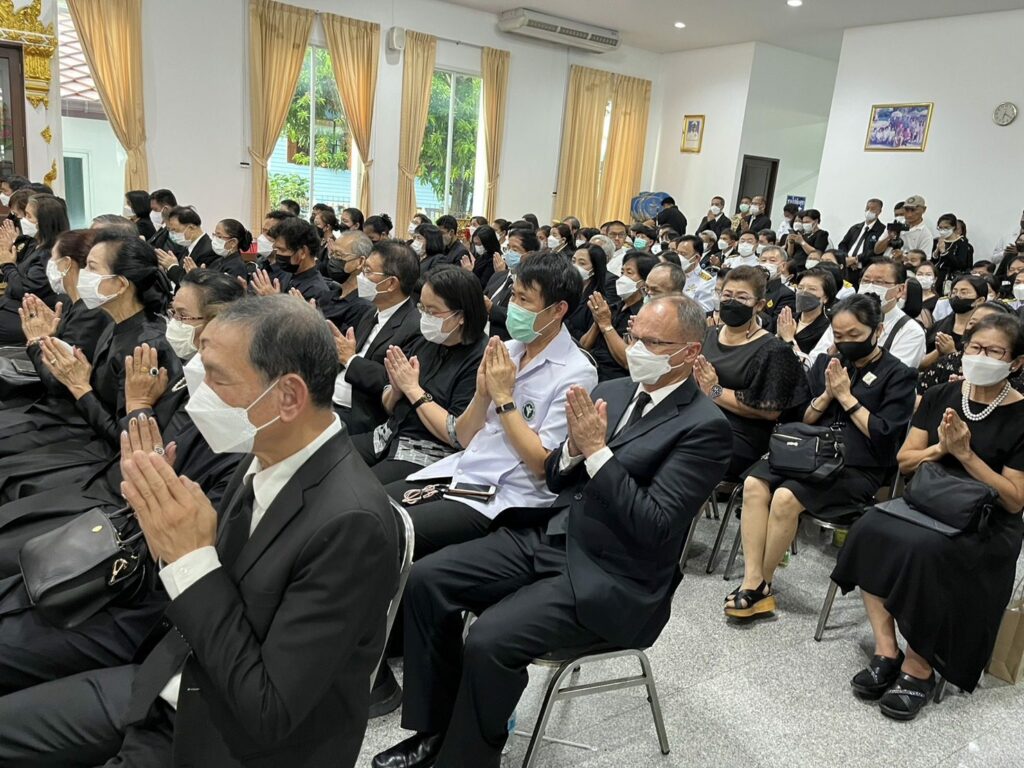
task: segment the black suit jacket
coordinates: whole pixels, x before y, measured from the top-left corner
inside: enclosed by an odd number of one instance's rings
[[[874,257],[873,249],[878,240],[885,231],[885,226],[880,220],[876,220],[868,232],[860,249],[861,261],[862,265],[869,263]],[[859,237],[864,223],[858,223],[849,229],[837,246],[838,250],[849,255],[853,255],[851,252]]]
[[[576,598],[576,613],[582,624],[612,643],[626,647],[644,647],[653,643],[669,618],[672,594],[679,581],[678,561],[692,519],[725,473],[731,454],[731,430],[720,410],[700,392],[692,376],[637,423],[608,440],[613,456],[592,479],[582,463],[563,476],[559,470],[562,448],[555,450],[546,461],[547,486],[559,496],[553,507],[568,507],[566,548],[569,574]],[[612,435],[638,387],[628,378],[602,382],[591,395],[608,403],[608,436]]]
[[[367,721],[371,676],[383,647],[387,606],[398,583],[397,530],[384,490],[354,450],[344,430],[326,442],[287,482],[233,563],[207,574],[168,605],[164,631],[172,624],[191,648],[182,673],[174,730],[173,765],[216,768],[239,766],[355,766]],[[243,458],[227,490],[220,520],[229,525],[251,457]],[[131,710],[153,703],[141,701],[136,687]],[[162,661],[156,652],[145,661],[142,669]]]
[[[387,421],[389,417],[382,404],[381,396],[389,380],[383,363],[389,346],[399,346],[409,354],[414,342],[421,338],[420,329],[420,314],[410,297],[395,313],[380,330],[364,354],[350,360],[345,372],[345,380],[352,385],[352,408],[342,417],[352,435],[370,432],[377,426]],[[377,311],[365,314],[355,327],[356,348],[361,349],[376,322]]]
[[[489,314],[490,330],[490,335],[496,335],[504,341],[511,339],[506,327],[507,309],[512,293],[512,281],[508,280],[510,274],[507,270],[503,272],[496,272],[488,283],[484,290],[485,296],[492,297],[492,306]]]
[[[709,229],[715,232],[716,236],[720,236],[722,232],[729,228],[731,224],[731,218],[723,213],[713,222],[708,222],[706,215],[702,218],[701,222],[696,231],[697,235]]]
[[[670,206],[672,207],[662,209],[658,214],[656,220],[657,224],[662,227],[669,226],[680,235],[686,234],[687,220],[685,216],[677,206]]]
[[[187,249],[174,243],[170,238],[170,230],[165,226],[155,231],[155,234],[147,241],[155,248],[165,250],[175,255],[180,260],[187,254]]]
[[[771,228],[771,220],[769,215],[763,213],[750,218],[750,226],[748,230],[744,230],[741,224],[736,231],[737,237],[745,231],[748,231],[756,235],[763,230]]]

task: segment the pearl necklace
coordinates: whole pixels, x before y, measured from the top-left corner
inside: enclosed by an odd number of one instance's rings
[[[964,416],[970,421],[979,422],[989,416],[995,409],[1001,405],[1008,395],[1012,387],[1007,380],[1002,390],[993,401],[980,412],[976,414],[971,412],[969,408],[969,394],[973,389],[973,385],[970,385],[962,391],[962,399],[961,403]]]

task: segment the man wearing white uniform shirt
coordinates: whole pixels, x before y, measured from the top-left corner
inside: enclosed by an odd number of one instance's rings
[[[926,341],[924,329],[899,308],[899,300],[905,298],[907,274],[905,266],[887,259],[883,259],[870,264],[864,271],[858,293],[873,294],[879,297],[883,314],[883,328],[878,342],[880,347],[889,351],[907,366],[916,370],[926,352]],[[830,326],[808,356],[811,366],[819,355],[827,355],[834,344],[834,336]]]
[[[391,497],[402,500],[408,491],[419,491],[430,485],[468,484],[483,487],[483,497],[452,496],[434,498],[409,506],[416,533],[415,551],[417,559],[446,546],[486,535],[501,512],[511,508],[546,508],[555,498],[544,483],[544,462],[549,452],[565,441],[566,432],[565,397],[570,386],[581,386],[589,391],[597,384],[597,370],[577,347],[562,321],[577,307],[582,291],[582,279],[574,266],[560,254],[531,254],[520,263],[509,306],[506,324],[512,340],[504,343],[493,337],[478,370],[476,395],[462,415],[448,425],[454,444],[462,450],[386,487]]]
[[[737,247],[736,254],[723,259],[722,266],[729,269],[741,266],[754,266],[758,264],[758,259],[756,251],[757,241],[757,236],[754,232],[748,231],[740,235]]]
[[[695,236],[689,235],[681,238],[676,247],[676,251],[679,257],[681,266],[687,276],[683,293],[699,303],[706,312],[714,311],[714,303],[715,281],[713,275],[700,268],[700,254],[698,250],[700,240]]]

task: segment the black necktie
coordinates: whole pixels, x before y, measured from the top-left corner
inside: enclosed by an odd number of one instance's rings
[[[855,243],[851,252],[851,256],[859,256],[867,234],[869,230],[869,226],[865,225],[862,228],[861,234]]]
[[[358,327],[356,333],[356,350],[357,352],[364,347],[372,331],[379,321],[379,313],[375,311],[366,318],[369,322]]]
[[[219,533],[216,545],[217,553],[223,567],[230,568],[234,563],[245,544],[249,540],[254,500],[253,476],[249,476],[245,480],[237,503],[231,511]]]
[[[641,391],[636,399],[634,407],[627,421],[620,432],[624,432],[641,420],[644,414],[644,410],[651,402],[651,396],[645,391]]]

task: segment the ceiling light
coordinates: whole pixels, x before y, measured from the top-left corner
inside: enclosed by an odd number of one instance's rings
[[[686,27],[686,24],[682,22],[677,22],[673,25],[678,29],[682,29]]]
[[[803,0],[787,0],[787,5],[794,8],[799,7],[803,5]]]

